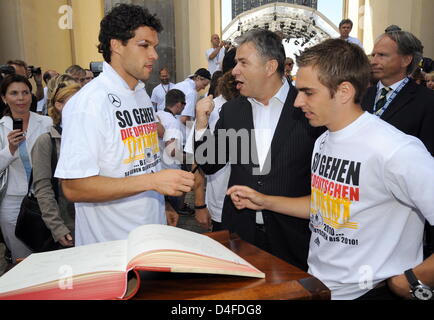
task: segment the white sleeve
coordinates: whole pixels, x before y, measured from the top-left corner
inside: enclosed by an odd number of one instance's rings
[[[186,96],[186,105],[181,115],[182,116],[186,116],[194,118],[195,116],[195,111],[196,97],[197,93],[194,91],[189,93]]]
[[[170,119],[170,121],[166,121],[164,124],[165,131],[163,139],[164,142],[167,142],[173,139],[180,140],[182,140],[182,132],[181,132],[178,119],[172,118],[174,119]]]
[[[209,60],[211,59],[209,58],[213,51],[212,49],[208,49],[205,54],[206,59]]]
[[[0,140],[1,138],[0,144],[1,148],[0,153],[0,171],[2,171],[8,167],[14,160],[18,159],[19,155],[18,149],[15,153],[15,155],[12,155],[9,149],[9,144],[7,138],[8,133],[4,126],[0,126],[1,133]]]
[[[152,92],[151,98],[151,102],[154,103],[158,104],[159,102],[157,96],[157,87],[155,87]]]
[[[44,96],[44,98],[38,101],[37,103],[37,107],[36,111],[39,112],[43,112],[44,110],[45,105],[47,102],[47,100]]]
[[[19,155],[18,149],[17,151],[16,151],[14,156],[12,156],[10,150],[9,151],[9,146],[8,144],[1,150],[0,151],[0,172],[7,168],[14,160],[18,159]]]
[[[193,130],[190,130],[188,136],[186,140],[186,144],[185,145],[184,150],[186,153],[193,154],[194,152],[193,140],[193,136],[195,135],[196,130],[194,129],[196,126],[196,121],[194,121],[193,126],[192,125]],[[205,130],[204,131],[205,133]]]
[[[416,139],[402,147],[393,154],[391,158],[386,161],[385,166],[385,174],[386,184],[394,196],[400,201],[414,208],[417,208],[430,223],[432,225],[434,225],[434,159],[426,149],[421,142]]]
[[[102,119],[104,113],[102,112],[98,117],[95,112],[86,111],[87,108],[77,108],[81,106],[67,104],[62,115],[63,133],[62,131],[61,151],[59,160],[55,174],[56,178],[71,179],[85,178],[99,175],[100,169],[99,164],[100,158],[104,156],[105,133],[109,132],[110,128],[103,129],[103,124],[106,119]],[[95,102],[90,99],[86,102],[82,100],[77,102],[85,103],[90,109],[90,105]],[[95,109],[101,110],[100,107]]]

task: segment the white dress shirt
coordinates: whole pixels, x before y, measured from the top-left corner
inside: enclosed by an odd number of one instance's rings
[[[386,96],[387,100],[391,96],[396,89],[398,89],[402,82],[405,81],[406,78],[403,79],[389,86],[392,90],[389,91]],[[377,93],[375,103],[376,104],[380,98],[382,89],[386,87],[385,86],[380,80],[377,85]]]
[[[159,85],[154,88],[151,97],[151,102],[157,105],[157,112],[165,109],[165,99],[167,92],[174,88],[175,84],[173,83],[166,84],[164,85],[160,83]]]
[[[279,91],[271,98],[267,106],[252,98],[247,99],[251,103],[253,116],[254,130],[260,170],[264,169],[265,162],[271,146],[275,131],[277,126],[290,88],[286,79],[282,79],[283,84]],[[256,223],[260,224],[264,224],[262,212],[258,210],[256,217]]]

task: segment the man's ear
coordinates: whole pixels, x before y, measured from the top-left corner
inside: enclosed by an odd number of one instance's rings
[[[120,55],[122,52],[122,47],[124,47],[121,40],[115,39],[111,39],[110,42],[110,46],[112,54],[114,54],[115,53]]]
[[[336,96],[340,99],[341,104],[346,104],[354,101],[356,90],[353,85],[349,82],[347,81],[343,81],[338,87]]]
[[[276,72],[278,68],[278,64],[277,60],[273,59],[272,60],[268,60],[266,63],[266,68],[267,76],[270,76]]]
[[[408,66],[412,63],[413,59],[413,56],[409,55],[404,55],[406,56],[402,56],[402,67],[404,67],[408,68]]]

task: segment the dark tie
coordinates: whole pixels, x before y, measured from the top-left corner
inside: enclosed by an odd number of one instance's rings
[[[375,112],[376,112],[383,108],[385,105],[387,101],[387,95],[392,89],[388,87],[384,87],[381,91],[381,94],[379,99],[376,104],[375,108]]]

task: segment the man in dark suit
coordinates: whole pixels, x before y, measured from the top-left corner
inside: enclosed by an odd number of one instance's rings
[[[279,38],[273,32],[255,29],[246,33],[237,40],[238,46],[236,57],[237,64],[232,73],[242,96],[227,103],[223,107],[213,135],[207,130],[209,116],[213,108],[212,96],[199,101],[196,110],[195,159],[206,174],[213,174],[230,162],[231,166],[230,187],[236,184],[243,184],[262,192],[266,192],[278,196],[289,196],[298,197],[310,194],[310,161],[315,140],[323,131],[311,127],[301,111],[292,107],[297,94],[295,89],[290,87],[284,76],[285,51]],[[255,212],[249,209],[238,211],[227,196],[223,206],[222,226],[238,234],[241,238],[302,269],[307,271],[307,259],[310,235],[308,221],[283,215],[270,211]]]
[[[382,119],[405,133],[419,138],[434,157],[434,91],[429,90],[425,87],[418,85],[408,77],[417,67],[422,58],[423,50],[422,44],[413,34],[403,31],[388,32],[379,37],[375,44],[371,61],[373,78],[378,81],[377,86],[370,87],[362,103],[363,109],[376,114]]]
[[[430,90],[423,86],[418,85],[408,77],[418,67],[423,55],[423,47],[421,43],[413,34],[403,31],[392,31],[381,35],[377,40],[374,47],[371,62],[373,79],[378,80],[377,86],[370,87],[362,103],[363,109],[375,114],[405,133],[419,138],[425,145],[429,152],[434,156],[434,91]],[[427,225],[426,230],[426,240],[425,255],[427,256],[434,252],[434,228]]]

